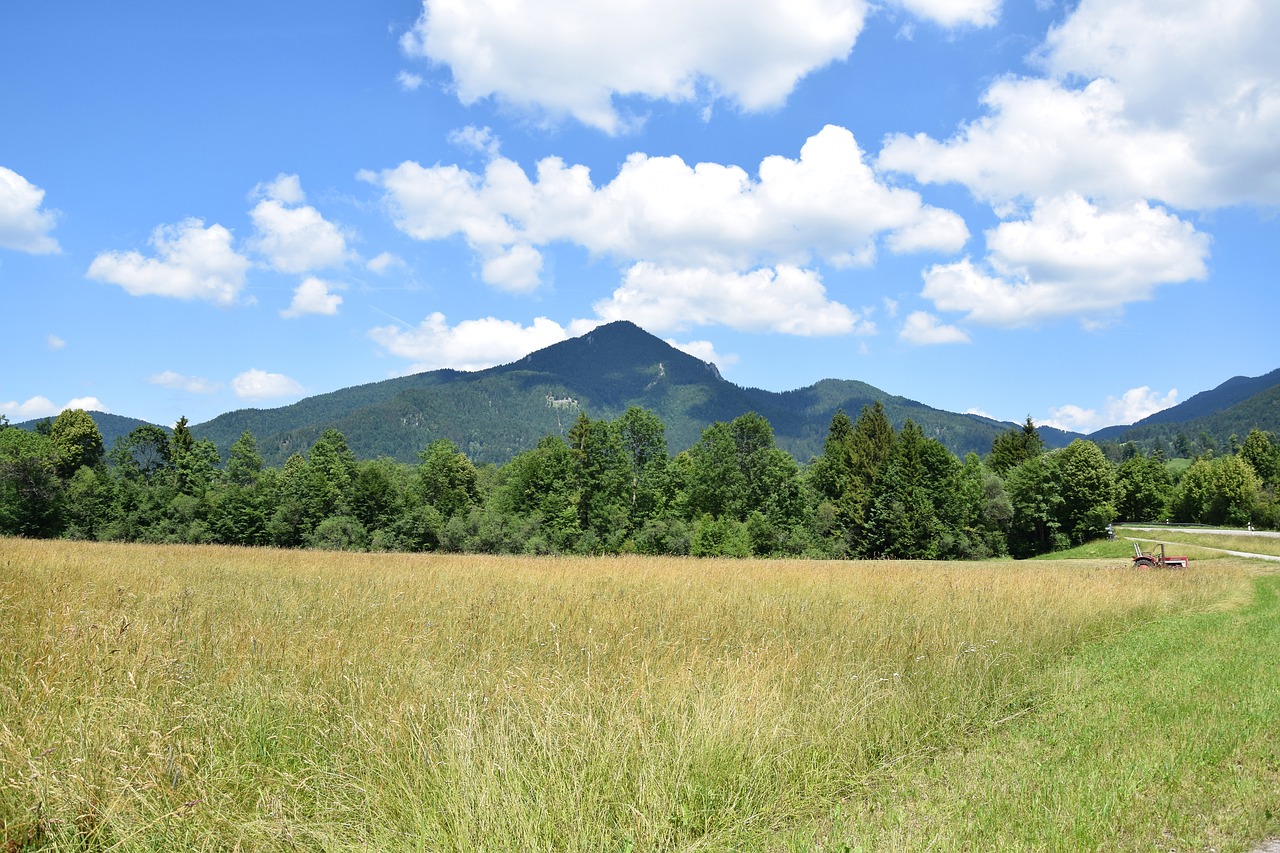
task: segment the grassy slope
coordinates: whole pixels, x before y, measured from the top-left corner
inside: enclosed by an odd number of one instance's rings
[[[1145,849],[1164,838],[1221,839],[1238,846],[1277,822],[1261,803],[1275,804],[1277,678],[1256,650],[1275,648],[1275,579],[1263,579],[1253,609],[1240,608],[1253,582],[1243,561],[1219,560],[1188,572],[1123,572],[1115,560],[974,564],[494,559],[0,541],[0,822],[14,849],[482,849],[651,850],[872,847],[882,849],[1023,847]]]

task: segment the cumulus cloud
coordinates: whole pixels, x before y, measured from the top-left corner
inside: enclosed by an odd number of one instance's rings
[[[697,340],[685,342],[681,342],[668,338],[665,342],[671,346],[697,358],[702,361],[721,367],[736,364],[740,358],[734,353],[718,354],[712,342],[704,340]]]
[[[628,270],[622,284],[609,298],[598,302],[592,307],[603,320],[630,320],[647,329],[662,331],[681,331],[697,325],[722,324],[738,330],[772,332],[808,336],[873,333],[875,326],[842,304],[829,300],[817,272],[786,265],[743,273],[726,272],[705,268],[668,268],[641,261]]]
[[[917,311],[908,315],[899,333],[899,339],[916,346],[963,343],[970,343],[970,337],[964,330],[952,325],[944,324],[935,316],[923,311]]]
[[[986,27],[994,25],[998,20],[1001,0],[897,0],[901,6],[918,17],[935,22],[945,27],[970,26]]]
[[[0,403],[0,414],[4,414],[10,421],[16,423],[39,418],[53,417],[66,410],[77,409],[109,413],[109,409],[96,397],[73,398],[61,406],[56,405],[48,398],[38,394],[24,402],[10,401]]]
[[[448,136],[448,141],[455,146],[485,154],[491,157],[496,156],[500,149],[500,141],[489,127],[479,128],[469,125],[450,132]]]
[[[421,75],[411,72],[402,69],[397,75],[397,82],[404,91],[415,91],[422,86],[425,81]]]
[[[890,137],[877,163],[882,168],[908,172],[925,182],[957,181],[987,200],[1029,199],[1075,191],[1096,199],[1155,199],[1174,206],[1200,208],[1251,202],[1268,205],[1280,203],[1280,158],[1276,158],[1274,140],[1280,137],[1280,67],[1274,60],[1274,45],[1280,37],[1280,6],[1263,0],[1225,0],[1220,5],[1184,0],[1083,0],[1048,37],[1036,56],[1049,76],[1041,79],[1004,78],[993,83],[983,100],[988,115],[961,127],[948,141],[938,141],[924,135]]]
[[[147,381],[152,384],[196,394],[208,394],[215,393],[221,389],[220,384],[198,376],[188,376],[172,371],[164,371],[148,377]]]
[[[537,317],[530,326],[491,317],[463,321],[454,326],[449,325],[444,314],[436,312],[425,318],[417,327],[407,329],[399,326],[387,326],[371,329],[368,334],[389,353],[414,361],[408,372],[414,372],[445,368],[471,371],[514,361],[527,354],[589,330],[591,323],[568,329],[544,317]]]
[[[66,341],[60,337],[54,334],[49,334],[46,338],[46,344],[49,350],[54,351],[62,350],[66,345]]]
[[[313,277],[308,277],[295,289],[290,307],[279,312],[283,318],[293,318],[308,314],[336,315],[343,298],[331,292],[331,288],[340,288],[341,286]]]
[[[1018,327],[1066,317],[1077,317],[1089,323],[1104,323],[1128,303],[1150,299],[1156,285],[1206,278],[1209,238],[1167,211],[1142,201],[1111,209],[1103,209],[1074,194],[1038,202],[1029,218],[1002,223],[985,234],[989,253],[985,265],[976,265],[969,259],[931,267],[925,272],[923,293],[939,310],[965,313],[967,321],[999,327]]]
[[[239,398],[253,400],[303,395],[305,390],[297,381],[283,374],[267,372],[254,368],[237,375],[231,382],[231,388]]]
[[[157,257],[146,257],[137,251],[100,253],[90,265],[86,276],[92,279],[118,285],[134,296],[155,295],[188,300],[201,299],[224,305],[232,305],[242,290],[249,261],[233,249],[231,232],[217,223],[206,228],[202,220],[189,218],[175,225],[160,226],[152,234],[150,242],[156,251]]]
[[[49,233],[55,226],[58,216],[57,211],[42,208],[45,191],[10,169],[0,166],[0,247],[35,254],[47,254],[60,252],[59,244]]]
[[[449,67],[458,99],[468,105],[489,97],[553,117],[568,116],[612,134],[628,129],[635,121],[621,115],[614,97],[632,96],[674,102],[697,102],[722,97],[749,111],[779,107],[804,75],[848,55],[862,29],[868,7],[865,0],[655,0],[649,2],[603,4],[589,0],[499,1],[424,0],[422,16],[400,42],[405,55]]]
[[[383,252],[367,261],[366,266],[370,271],[379,274],[383,274],[392,268],[405,266],[405,262],[401,258],[394,254],[389,252]]]
[[[481,259],[483,280],[508,290],[525,291],[537,286],[542,262],[539,247],[561,240],[624,262],[646,262],[663,268],[744,273],[759,266],[804,265],[819,259],[838,268],[872,263],[881,237],[890,251],[959,251],[970,236],[962,219],[953,212],[925,205],[917,192],[886,185],[870,169],[853,135],[844,128],[828,126],[805,142],[797,159],[773,155],[762,160],[755,180],[741,167],[711,163],[687,164],[680,158],[632,154],[609,183],[596,187],[586,166],[570,166],[554,156],[540,161],[532,178],[512,160],[495,156],[481,174],[452,165],[425,167],[411,161],[377,174],[366,172],[361,176],[383,188],[395,223],[402,231],[420,240],[438,240],[461,234]]]
[[[280,173],[272,181],[259,183],[250,194],[251,198],[256,199],[263,198],[277,201],[283,204],[294,205],[303,203],[306,197],[297,174]]]
[[[297,273],[343,265],[351,256],[342,230],[324,218],[316,208],[302,203],[305,198],[297,175],[280,175],[274,182],[258,187],[265,197],[249,212],[257,233],[250,243],[251,248],[265,256],[272,267],[282,272]]]
[[[1070,404],[1050,409],[1050,416],[1041,423],[1045,425],[1086,434],[1108,426],[1131,424],[1154,413],[1171,407],[1177,403],[1178,390],[1172,389],[1163,395],[1152,391],[1148,385],[1127,390],[1120,397],[1108,396],[1101,410]]]

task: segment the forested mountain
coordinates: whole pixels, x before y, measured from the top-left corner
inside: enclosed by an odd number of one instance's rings
[[[117,438],[122,438],[130,434],[137,427],[149,425],[147,421],[115,414],[93,411],[88,413],[96,425],[106,448],[112,448]],[[53,419],[43,418],[16,423],[11,425],[18,428],[35,431],[41,423]],[[162,427],[168,431],[170,427]]]
[[[1280,369],[1258,377],[1235,377],[1208,391],[1198,393],[1182,403],[1149,416],[1131,425],[1107,427],[1088,436],[1096,442],[1134,443],[1147,451],[1159,449],[1171,456],[1186,456],[1216,447],[1228,447],[1233,435],[1240,441],[1253,429],[1280,434]]]
[[[305,450],[329,427],[344,433],[358,458],[386,456],[410,463],[432,440],[450,438],[476,463],[503,463],[548,435],[563,435],[582,412],[595,419],[615,419],[633,405],[655,412],[667,426],[668,449],[674,454],[695,444],[706,426],[754,411],[772,423],[779,446],[803,462],[820,452],[832,417],[841,408],[855,418],[863,406],[879,400],[896,428],[909,419],[957,455],[988,452],[995,436],[1012,425],[983,417],[942,411],[856,381],[828,379],[803,389],[780,393],[740,387],[722,378],[715,367],[683,352],[627,321],[618,321],[528,355],[517,362],[471,373],[439,370],[331,392],[273,410],[237,410],[191,428],[195,437],[212,439],[223,453],[246,430],[253,432],[268,464],[280,464],[292,453]],[[1076,435],[1047,428],[1041,431],[1048,446],[1064,446]]]
[[[1280,435],[1280,381],[1269,388],[1227,408],[1185,421],[1140,423],[1125,429],[1111,441],[1132,442],[1144,449],[1161,448],[1168,456],[1186,456],[1206,450],[1230,447],[1232,436],[1241,441],[1254,429]]]

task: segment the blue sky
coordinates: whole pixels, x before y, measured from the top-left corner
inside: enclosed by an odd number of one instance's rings
[[[441,366],[472,370],[509,361],[610,320],[627,319],[709,361],[736,384],[788,391],[827,377],[857,379],[940,408],[1087,430],[1135,420],[1237,375],[1258,375],[1280,367],[1276,338],[1280,255],[1280,6],[1268,0],[1079,0],[646,0],[372,0],[368,2],[56,3],[21,0],[0,6],[0,326],[10,365],[0,376],[0,412],[15,422],[80,406],[171,424],[181,415],[196,424],[235,408],[280,406],[317,393]]]

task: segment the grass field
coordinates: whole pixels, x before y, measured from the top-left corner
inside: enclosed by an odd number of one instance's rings
[[[487,558],[113,545],[0,540],[0,818],[6,850],[347,850],[725,850],[988,849],[1239,850],[1280,827],[1280,679],[1271,663],[1280,639],[1277,577],[1243,560],[1213,560],[1180,572],[1134,572],[1118,559],[983,564]]]

